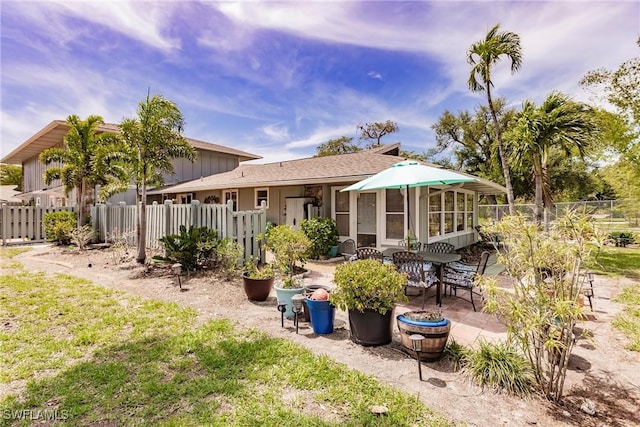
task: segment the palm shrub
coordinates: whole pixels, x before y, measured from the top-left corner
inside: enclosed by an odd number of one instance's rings
[[[469,354],[472,350],[470,348],[457,342],[455,339],[451,338],[448,341],[443,351],[444,357],[450,360],[453,364],[454,371],[464,367],[466,363],[466,359]]]
[[[502,236],[504,244],[498,252],[498,262],[504,265],[508,274],[515,279],[513,292],[498,288],[496,280],[483,275],[480,279],[480,284],[484,289],[486,301],[484,310],[497,315],[506,324],[508,344],[518,347],[531,367],[534,383],[546,397],[554,401],[561,400],[568,362],[575,342],[574,329],[577,322],[583,318],[583,309],[577,301],[583,288],[580,275],[583,264],[591,257],[591,251],[602,246],[605,236],[596,229],[592,218],[570,212],[558,220],[556,225],[547,233],[521,216],[506,217],[488,230]]]
[[[470,375],[474,381],[483,387],[518,395],[528,395],[531,390],[531,377],[530,366],[524,358],[510,345],[504,342],[492,343],[480,339],[478,350],[469,350],[463,354],[464,372]]]
[[[182,264],[182,268],[188,272],[194,271],[202,268],[210,261],[215,253],[218,244],[217,235],[217,231],[204,227],[191,226],[188,228],[182,224],[179,228],[179,233],[161,237],[159,241],[163,244],[165,252],[165,256],[153,256],[155,260]]]
[[[77,214],[71,211],[59,211],[45,214],[43,218],[44,231],[48,241],[54,242],[60,245],[67,245],[71,243],[72,239],[72,234],[77,226]]]
[[[332,218],[327,217],[323,218],[303,219],[300,224],[301,229],[309,239],[311,242],[309,253],[310,258],[317,259],[325,255],[330,251],[331,247],[338,244],[339,234],[335,220]]]

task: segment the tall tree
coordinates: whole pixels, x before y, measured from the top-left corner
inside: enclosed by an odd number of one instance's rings
[[[436,158],[445,151],[453,153],[453,159],[444,165],[452,169],[461,170],[497,182],[503,182],[504,177],[502,171],[499,155],[497,153],[497,142],[491,113],[487,105],[480,105],[474,112],[464,111],[454,114],[446,110],[432,127],[435,132],[436,146],[430,149],[427,154],[434,162],[443,163]],[[516,113],[515,109],[507,109],[504,98],[494,99],[494,105],[500,126],[505,129]],[[512,183],[515,197],[527,196],[529,189],[528,178],[523,176],[518,170],[512,172]],[[491,197],[490,203],[496,203],[495,197]]]
[[[475,43],[469,48],[467,57],[468,63],[472,66],[468,82],[470,90],[474,92],[485,91],[495,130],[507,194],[510,215],[515,213],[514,196],[509,165],[502,135],[502,131],[491,95],[491,88],[493,84],[491,77],[492,68],[505,56],[511,61],[511,69],[512,75],[520,68],[522,61],[520,38],[515,32],[499,32],[500,25],[496,24],[486,35],[485,39]]]
[[[366,148],[373,148],[381,145],[381,138],[389,134],[394,133],[399,131],[398,124],[388,119],[386,122],[379,122],[360,124],[357,127],[360,134],[360,140],[368,140],[370,141],[366,146]]]
[[[614,148],[619,154],[616,169],[624,169],[627,176],[631,178],[626,184],[635,187],[635,193],[640,195],[640,66],[640,55],[623,62],[616,70],[599,69],[590,72],[579,82],[585,87],[601,89],[604,96],[609,103],[617,108],[619,113],[626,118],[628,129],[623,137],[619,138]],[[636,42],[640,47],[640,38]],[[612,124],[610,119],[607,127]],[[616,182],[615,177],[611,182]],[[621,127],[616,125],[617,129]]]
[[[553,148],[557,148],[565,152],[565,156],[571,156],[576,151],[582,158],[598,134],[594,110],[585,104],[572,101],[569,97],[558,92],[552,92],[538,108],[532,101],[525,101],[519,114],[515,125],[510,131],[513,140],[517,141],[512,152],[515,161],[520,163],[526,159],[531,163],[535,190],[535,222],[541,225],[543,217],[543,210],[548,210],[552,205],[552,191],[550,183],[550,153]],[[545,228],[548,228],[548,215],[545,215]]]
[[[133,178],[139,191],[137,206],[138,214],[136,226],[137,238],[137,262],[142,263],[146,262],[146,224],[147,220],[146,209],[147,185],[156,184],[161,181],[161,173],[174,173],[172,160],[176,158],[185,158],[193,162],[197,153],[182,134],[184,127],[184,118],[176,104],[160,95],[148,96],[138,104],[137,118],[125,118],[120,125],[123,139],[128,153],[132,156],[130,160],[134,174]]]
[[[76,200],[79,207],[78,220],[79,227],[85,224],[90,206],[89,199],[94,194],[96,186],[105,182],[105,176],[95,168],[95,161],[100,152],[106,150],[117,141],[117,136],[109,132],[99,132],[99,127],[104,124],[102,117],[95,115],[89,116],[86,120],[82,120],[76,115],[69,115],[65,122],[71,127],[63,139],[64,147],[54,147],[43,151],[38,158],[47,165],[59,164],[46,169],[44,178],[46,183],[49,184],[59,178],[64,186],[64,190],[67,195],[72,189],[76,189]]]
[[[335,139],[331,139],[324,143],[316,147],[316,157],[329,156],[343,154],[353,153],[358,152],[363,150],[358,143],[353,143],[353,137],[342,136],[342,137]]]
[[[0,185],[16,185],[16,190],[21,191],[22,179],[22,167],[18,165],[4,164],[0,164]]]

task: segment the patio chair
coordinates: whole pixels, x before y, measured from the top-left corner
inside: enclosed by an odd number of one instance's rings
[[[476,277],[484,274],[490,253],[484,250],[481,255],[478,265],[471,265],[459,262],[450,263],[444,266],[443,279],[443,285],[449,285],[450,289],[450,294],[457,297],[465,300],[471,302],[475,312],[476,310],[475,304],[473,298],[474,294],[482,298],[482,295],[478,292],[474,291]],[[457,295],[457,288],[462,288],[469,291],[470,295],[469,299]]]
[[[411,251],[419,251],[421,248],[421,244],[422,243],[415,239],[410,239],[409,242],[409,246]],[[398,241],[398,246],[402,248],[407,248],[407,239],[403,239]]]
[[[364,247],[356,249],[356,259],[360,260],[361,259],[372,259],[377,260],[382,263],[384,258],[383,253],[375,248],[371,247]]]
[[[437,279],[431,268],[431,263],[425,263],[421,255],[413,252],[405,251],[400,251],[392,254],[393,262],[396,268],[399,272],[407,274],[407,286],[422,288],[422,309],[424,310],[426,295],[426,290],[436,284]],[[407,290],[405,286],[405,295]]]
[[[344,257],[345,261],[349,261],[353,257],[355,256],[356,252],[356,242],[352,239],[347,239],[339,243],[338,248],[338,252]]]
[[[428,252],[437,253],[453,253],[455,250],[455,246],[452,244],[444,242],[433,242],[435,243],[424,244],[424,251]]]

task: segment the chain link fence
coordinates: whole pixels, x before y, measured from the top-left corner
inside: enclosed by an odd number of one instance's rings
[[[636,229],[640,227],[640,200],[626,199],[620,199],[616,200],[583,201],[569,202],[556,202],[550,211],[550,220],[552,221],[570,211],[576,211],[581,214],[590,215],[607,229]],[[509,213],[508,205],[504,204],[498,205],[479,205],[479,213],[480,223],[497,221]],[[534,204],[515,204],[516,212],[532,220],[534,216]]]

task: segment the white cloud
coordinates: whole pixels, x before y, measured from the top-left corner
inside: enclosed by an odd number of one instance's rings
[[[57,1],[50,0],[45,2],[15,2],[6,12],[10,18],[23,20],[31,23],[31,30],[44,35],[49,39],[64,45],[70,41],[82,38],[83,34],[79,32],[77,26],[69,23],[68,18],[80,19],[109,28],[114,31],[153,47],[166,52],[179,48],[180,44],[179,39],[166,35],[168,23],[173,14],[173,10],[180,3],[172,2],[158,2],[154,3],[131,1]]]
[[[260,129],[264,135],[274,140],[283,141],[289,138],[288,128],[284,125],[280,123],[281,124],[273,124],[264,126]]]
[[[367,74],[367,76],[373,79],[383,80],[383,77],[381,73],[374,71],[369,71]]]

